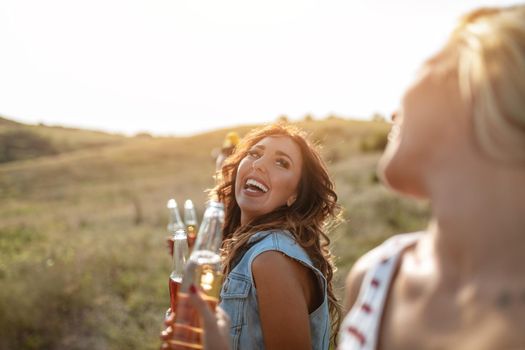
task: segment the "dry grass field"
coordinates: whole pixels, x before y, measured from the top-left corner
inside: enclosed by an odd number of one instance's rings
[[[0,117],[0,140],[15,129],[37,134],[52,146],[53,152],[0,163],[0,349],[159,349],[158,337],[164,312],[169,305],[168,280],[170,261],[164,245],[167,220],[166,200],[173,197],[181,204],[189,197],[197,204],[200,217],[206,197],[205,190],[213,184],[212,174],[215,165],[210,152],[220,145],[227,129],[189,137],[127,137],[83,130],[14,124]],[[344,211],[345,222],[332,232],[333,249],[337,257],[337,287],[341,296],[344,277],[358,256],[394,233],[422,229],[428,218],[428,204],[405,199],[386,190],[377,180],[375,169],[389,129],[388,123],[329,118],[300,122],[300,126],[311,132],[313,139],[321,144]],[[253,126],[235,128],[242,135]]]

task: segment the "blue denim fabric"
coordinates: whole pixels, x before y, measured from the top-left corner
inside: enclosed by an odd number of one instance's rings
[[[318,279],[323,291],[323,302],[316,310],[309,315],[312,349],[324,350],[329,348],[330,328],[330,322],[328,306],[326,279],[319,270],[315,268],[307,254],[288,231],[276,230],[255,233],[248,242],[257,242],[247,251],[239,262],[228,275],[222,287],[220,305],[229,315],[231,319],[231,327],[230,332],[232,340],[232,349],[253,350],[264,349],[264,343],[259,315],[256,291],[251,270],[252,261],[260,254],[269,250],[279,251],[300,262],[313,270]]]

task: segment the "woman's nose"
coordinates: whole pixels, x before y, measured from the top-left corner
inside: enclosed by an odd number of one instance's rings
[[[266,171],[266,168],[264,156],[261,157],[257,159],[252,162],[252,168],[259,171],[264,172]]]

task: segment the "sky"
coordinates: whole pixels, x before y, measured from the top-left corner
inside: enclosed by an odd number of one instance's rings
[[[148,132],[157,135],[189,135],[234,125],[271,122],[283,115],[294,121],[308,115],[319,119],[333,115],[366,120],[376,113],[388,116],[396,108],[406,86],[410,83],[422,62],[441,47],[461,15],[478,6],[513,4],[518,1],[494,0],[259,0],[0,0],[0,115],[25,123],[78,127],[132,135],[139,132]]]

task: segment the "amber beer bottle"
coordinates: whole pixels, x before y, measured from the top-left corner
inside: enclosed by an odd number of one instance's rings
[[[215,201],[210,201],[207,206],[194,248],[186,265],[182,284],[179,291],[174,328],[174,337],[170,342],[173,349],[189,350],[202,348],[202,337],[203,333],[201,321],[197,312],[191,305],[188,298],[189,289],[192,284],[202,292],[206,301],[214,308],[217,304],[220,290],[222,283],[221,264],[219,252],[222,240],[222,228],[224,221],[224,209],[223,204]]]
[[[198,223],[196,211],[193,202],[189,199],[184,202],[184,221],[187,234],[188,238],[188,244],[190,249],[192,249],[196,240]]]
[[[173,256],[174,248],[174,236],[177,231],[182,229],[183,230],[186,228],[181,218],[178,208],[177,202],[173,198],[168,200],[167,205],[169,212],[169,222],[167,228],[169,234],[167,238],[167,243],[168,241],[170,255]]]

